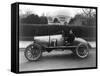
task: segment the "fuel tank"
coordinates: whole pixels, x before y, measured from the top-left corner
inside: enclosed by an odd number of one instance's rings
[[[60,34],[56,35],[52,35],[44,36],[35,36],[34,39],[35,41],[43,46],[47,47],[52,46],[63,46],[64,43],[62,42],[64,41],[62,35]]]

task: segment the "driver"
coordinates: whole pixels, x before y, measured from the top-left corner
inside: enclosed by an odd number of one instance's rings
[[[70,30],[68,34],[68,38],[67,39],[68,43],[72,43],[74,41],[75,37],[75,36],[72,30]]]
[[[63,31],[63,34],[65,45],[69,45],[70,44],[74,41],[75,37],[75,36],[72,30],[71,29],[65,37],[65,33]],[[66,36],[67,36],[67,37],[66,38]]]

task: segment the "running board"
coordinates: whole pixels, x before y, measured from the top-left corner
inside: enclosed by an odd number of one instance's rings
[[[58,46],[54,47],[51,46],[46,48],[47,49],[70,49],[78,47],[76,46]]]

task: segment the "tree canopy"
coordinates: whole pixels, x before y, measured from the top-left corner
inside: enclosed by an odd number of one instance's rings
[[[47,17],[43,16],[39,17],[40,16],[33,14],[31,14],[26,17],[21,19],[21,23],[26,24],[48,24],[48,22]]]
[[[76,14],[73,19],[72,17],[69,22],[69,24],[83,25],[90,26],[95,26],[96,24],[96,11],[93,9],[82,9],[83,12],[79,14]]]

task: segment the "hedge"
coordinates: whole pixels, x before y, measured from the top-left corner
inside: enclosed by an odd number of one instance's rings
[[[67,25],[69,26],[61,25],[53,25],[39,24],[21,24],[23,25],[19,25],[19,40],[33,40],[31,39],[35,36],[40,36],[47,35],[51,34],[49,35],[55,34],[59,34],[63,31],[61,30],[65,31],[66,35],[70,29],[72,29],[75,35],[75,36],[84,38],[90,40],[88,39],[93,40],[97,39],[96,38],[96,26],[81,26]]]

